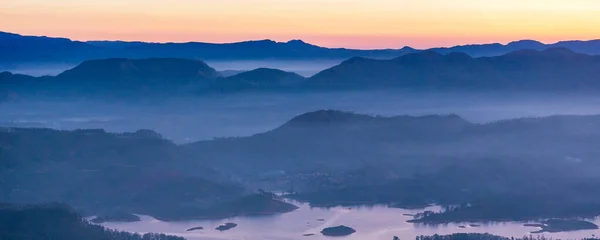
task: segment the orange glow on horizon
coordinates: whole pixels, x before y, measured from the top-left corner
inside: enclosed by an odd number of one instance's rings
[[[234,42],[247,40],[270,39],[281,41],[300,39],[322,46],[360,48],[400,48],[404,46],[423,48],[475,43],[508,42],[521,39],[533,39],[548,43],[563,40],[586,40],[600,38],[600,1],[594,0],[426,0],[419,1],[393,0],[221,0],[217,2],[206,0],[173,0],[168,2],[160,0],[106,0],[100,3],[95,1],[55,0],[50,3],[45,0],[20,0],[0,4],[0,30],[27,35],[42,35],[71,38],[77,40],[116,40],[162,42]]]

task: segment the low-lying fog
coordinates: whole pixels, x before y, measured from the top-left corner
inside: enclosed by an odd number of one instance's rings
[[[24,63],[22,64],[12,64],[8,65],[0,64],[0,72],[10,72],[16,74],[21,74],[33,76],[37,77],[44,76],[55,76],[61,73],[66,70],[76,67],[77,63]]]
[[[214,68],[218,71],[232,70],[239,71],[243,71],[252,70],[258,68],[272,68],[290,72],[294,72],[305,77],[310,77],[321,71],[337,65],[344,60],[313,60],[309,61],[303,60],[275,60],[271,61],[267,60],[237,60],[235,61],[205,61],[208,65]]]
[[[225,71],[229,70],[238,71],[246,71],[258,68],[273,68],[296,73],[305,77],[309,77],[321,71],[339,64],[344,60],[341,59],[337,60],[313,60],[309,61],[305,60],[231,60],[227,61],[221,60],[209,60],[204,62],[218,71]],[[31,63],[4,65],[0,64],[0,72],[8,71],[9,72],[34,76],[54,76],[59,74],[78,65],[78,62],[66,63]]]
[[[306,112],[324,109],[334,109],[387,116],[398,115],[457,114],[472,122],[486,122],[512,118],[566,114],[588,115],[593,114],[600,114],[600,96],[565,94],[553,94],[495,93],[491,94],[453,93],[362,92],[336,92],[338,93],[252,94],[218,95],[182,99],[174,99],[149,102],[107,102],[86,100],[74,101],[50,101],[6,102],[0,103],[0,126],[21,127],[47,127],[59,129],[100,128],[115,132],[132,131],[139,129],[151,129],[178,143],[210,139],[217,137],[246,136],[270,130],[277,127],[293,117]]]

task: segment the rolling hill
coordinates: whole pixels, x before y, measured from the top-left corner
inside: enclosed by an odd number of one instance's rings
[[[50,201],[66,201],[77,209],[92,213],[120,211],[147,214],[166,220],[206,217],[224,217],[261,213],[291,212],[295,207],[283,203],[268,193],[250,194],[260,188],[280,191],[294,188],[292,197],[319,206],[385,204],[402,207],[424,206],[433,202],[444,205],[474,207],[477,211],[466,210],[435,218],[450,222],[476,218],[495,220],[528,220],[543,217],[580,217],[600,214],[599,162],[600,116],[560,116],[514,119],[484,124],[471,123],[455,115],[407,116],[383,117],[328,110],[303,113],[271,131],[247,137],[218,139],[182,145],[175,145],[154,132],[146,130],[133,133],[108,133],[101,130],[60,131],[56,130],[12,128],[0,130],[0,181],[5,187],[0,189],[0,202],[35,203]]]
[[[435,89],[478,90],[504,89],[509,90],[587,90],[600,88],[600,57],[577,53],[564,48],[553,48],[542,51],[532,50],[521,50],[495,57],[486,57],[474,58],[464,53],[450,53],[445,55],[431,51],[408,54],[391,60],[379,60],[363,58],[353,58],[343,62],[339,65],[323,71],[312,77],[305,83],[310,88],[324,88],[333,89],[356,88],[401,88],[419,90]]]
[[[224,77],[218,72],[200,60],[172,58],[126,59],[105,59],[85,61],[79,65],[56,76],[34,77],[5,72],[0,74],[1,93],[3,99],[34,98],[44,96],[85,98],[92,97],[102,99],[171,97],[176,96],[196,96],[204,94],[216,94],[260,91],[264,92],[370,90],[374,89],[428,91],[540,91],[600,91],[600,56],[588,55],[574,52],[565,48],[553,48],[541,51],[533,50],[520,50],[499,56],[474,58],[464,53],[453,52],[444,55],[433,51],[425,51],[408,54],[388,60],[354,57],[309,78],[305,78],[294,73],[273,69],[261,68]]]

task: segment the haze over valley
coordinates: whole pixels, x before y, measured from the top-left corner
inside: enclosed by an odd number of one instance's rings
[[[0,239],[19,240],[97,240],[332,239],[503,240],[596,239],[600,219],[600,40],[569,40],[547,43],[530,40],[424,48],[405,46],[387,49],[326,48],[300,40],[283,41],[253,40],[230,43],[113,41],[86,41],[0,32]]]

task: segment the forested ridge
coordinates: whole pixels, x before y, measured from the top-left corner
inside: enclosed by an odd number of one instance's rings
[[[0,130],[0,179],[4,185],[0,197],[5,202],[35,202],[54,201],[65,202],[86,214],[107,214],[118,212],[147,214],[165,220],[225,217],[258,213],[271,214],[290,211],[296,208],[258,189],[287,192],[286,196],[318,206],[386,204],[396,207],[421,207],[436,203],[448,209],[441,213],[428,213],[413,221],[436,223],[459,221],[499,221],[597,216],[600,212],[600,161],[600,116],[557,116],[515,119],[483,124],[471,123],[455,115],[381,117],[329,110],[311,112],[295,117],[278,128],[254,136],[218,139],[181,145],[174,144],[153,131],[143,130],[133,133],[109,133],[102,130],[61,131],[48,129],[9,128]]]

